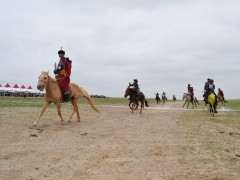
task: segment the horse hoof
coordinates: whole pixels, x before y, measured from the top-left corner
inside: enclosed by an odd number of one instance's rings
[[[35,127],[39,124],[37,122],[34,122],[33,127]]]

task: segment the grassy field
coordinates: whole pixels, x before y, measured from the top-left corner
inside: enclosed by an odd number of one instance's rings
[[[0,108],[7,107],[42,107],[42,106],[44,102],[44,98],[29,98],[11,97],[0,97]],[[95,105],[108,105],[106,104],[115,105],[127,105],[128,103],[128,98],[94,98],[93,101]],[[235,99],[233,100],[229,100],[226,106],[227,109],[236,110],[240,110],[240,99]],[[152,105],[156,105],[156,101],[152,98],[151,99],[147,99],[147,102],[148,100],[150,106]],[[79,100],[79,104],[88,104],[85,98],[80,98]],[[200,100],[198,108],[204,108],[204,102]],[[166,102],[166,104],[173,101],[170,100]],[[221,105],[219,102],[219,107],[220,109]],[[51,108],[54,105],[50,105]],[[191,105],[188,107],[191,108]]]

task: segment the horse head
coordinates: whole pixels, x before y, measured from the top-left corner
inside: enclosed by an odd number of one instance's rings
[[[187,98],[187,96],[191,96],[190,95],[187,91],[187,93],[183,93],[183,99],[182,97],[183,100]]]
[[[43,91],[44,89],[47,85],[49,81],[49,72],[46,72],[42,71],[42,72],[38,79],[39,79],[38,82],[37,88],[38,90]]]
[[[125,96],[125,98],[130,95],[136,92],[136,89],[132,86],[128,86],[125,92],[124,98]]]

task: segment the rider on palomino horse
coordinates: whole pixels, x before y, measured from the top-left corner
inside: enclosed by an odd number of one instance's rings
[[[213,84],[214,80],[212,79],[210,79],[208,86],[206,90],[206,96],[207,94],[206,98],[207,97],[212,93],[214,94],[215,98],[214,105],[214,109],[215,113],[217,113],[216,109],[217,103],[218,105],[217,96],[214,90],[215,90],[215,85]]]
[[[188,90],[188,94],[189,92],[191,99],[191,103],[193,101],[194,91],[193,87],[189,86],[191,85],[189,83],[187,88]]]
[[[71,73],[72,61],[68,59],[70,58],[64,57],[66,52],[62,50],[62,47],[58,52],[60,59],[57,67],[55,67],[54,73],[59,82],[59,86],[62,94],[62,102],[66,102],[70,101],[69,87],[68,86],[70,82],[70,77]]]

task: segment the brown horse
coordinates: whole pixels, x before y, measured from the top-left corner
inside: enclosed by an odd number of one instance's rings
[[[219,102],[221,102],[223,107],[225,106],[225,102],[226,103],[229,101],[226,101],[224,97],[220,94],[219,93],[217,97]]]
[[[61,92],[57,80],[49,76],[49,72],[42,72],[40,76],[39,75],[39,79],[37,87],[38,90],[43,91],[45,87],[46,90],[44,106],[43,106],[42,110],[38,119],[33,125],[37,125],[46,109],[49,104],[54,103],[56,106],[58,111],[58,115],[60,116],[62,124],[64,121],[61,112]],[[69,122],[71,122],[71,120],[75,112],[77,113],[78,121],[79,123],[80,121],[80,116],[77,103],[80,96],[84,96],[87,100],[90,105],[93,109],[94,111],[99,112],[99,111],[94,105],[87,91],[83,88],[74,83],[70,83],[69,86],[71,94],[71,102],[73,106],[73,111],[68,121]]]
[[[140,100],[141,106],[140,113],[142,113],[142,109],[144,108],[144,102],[147,108],[148,107],[149,107],[148,103],[145,98],[145,95],[141,92],[137,92],[136,88],[132,87],[133,86],[128,86],[128,88],[126,89],[124,97],[127,98],[125,97],[130,96],[130,97],[129,101],[130,99],[129,106],[131,110],[132,108],[132,114],[135,106],[135,110],[137,109],[139,104],[138,103]],[[130,106],[132,103],[132,107]]]

